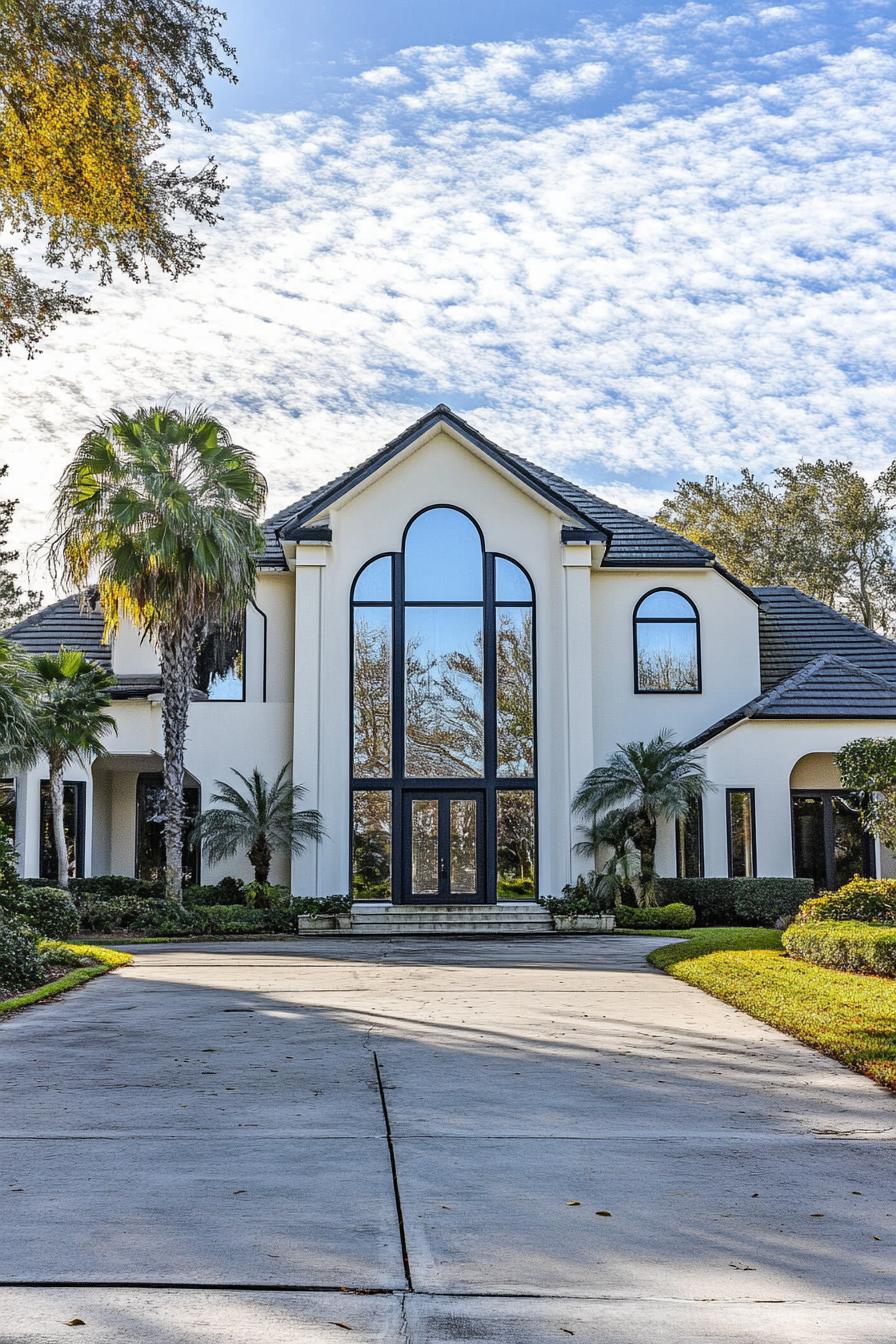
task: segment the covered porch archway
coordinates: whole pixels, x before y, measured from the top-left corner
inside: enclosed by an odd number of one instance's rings
[[[92,768],[93,798],[91,876],[112,874],[157,880],[163,876],[164,864],[162,836],[162,759],[155,753],[140,754],[112,754],[95,761]],[[201,807],[201,790],[198,778],[186,772],[184,794],[188,820],[196,815]],[[184,880],[197,883],[200,879],[200,856],[188,841],[184,853]]]

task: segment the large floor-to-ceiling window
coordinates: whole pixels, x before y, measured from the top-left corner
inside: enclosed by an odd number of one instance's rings
[[[419,514],[408,527],[401,552],[373,558],[356,577],[352,594],[352,783],[353,889],[356,898],[433,902],[532,898],[535,893],[535,776],[534,599],[530,579],[513,560],[485,551],[477,525],[464,512],[438,505]]]

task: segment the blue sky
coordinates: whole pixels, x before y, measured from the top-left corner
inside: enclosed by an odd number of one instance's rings
[[[891,2],[773,4],[754,0],[566,6],[521,0],[517,3],[240,0],[230,5],[229,34],[239,50],[240,85],[220,90],[209,136],[180,128],[170,151],[193,163],[213,152],[231,182],[199,272],[175,285],[156,278],[138,288],[122,281],[96,292],[96,316],[60,328],[37,361],[16,357],[1,366],[0,430],[14,490],[21,496],[20,541],[42,534],[56,475],[79,437],[109,406],[173,398],[206,402],[258,453],[276,509],[357,461],[437,401],[448,401],[493,437],[631,507],[649,513],[681,476],[733,475],[745,464],[763,473],[803,456],[847,456],[872,474],[893,456],[895,332],[893,300],[896,136],[896,15]]]

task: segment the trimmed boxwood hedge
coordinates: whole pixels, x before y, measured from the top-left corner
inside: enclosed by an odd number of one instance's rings
[[[24,887],[17,891],[0,891],[0,909],[19,916],[33,929],[49,938],[64,940],[70,938],[78,931],[79,917],[75,906],[63,891],[56,887],[42,886],[38,887]]]
[[[782,944],[789,955],[826,968],[891,977],[896,976],[896,927],[843,920],[818,920],[805,923],[795,923],[783,933]]]
[[[684,902],[694,907],[698,925],[706,927],[749,925],[773,926],[779,917],[792,917],[803,902],[813,895],[814,887],[811,879],[782,877],[760,877],[756,878],[663,878],[660,885],[664,898],[669,901]]]
[[[695,912],[692,906],[680,902],[676,902],[657,907],[634,907],[622,905],[615,908],[616,923],[618,928],[673,929],[691,928],[695,922]]]
[[[835,892],[821,892],[819,896],[804,902],[797,913],[796,922],[801,923],[834,920],[896,925],[896,879],[877,879],[855,878]]]
[[[20,917],[0,909],[0,985],[6,990],[16,991],[27,989],[38,983],[43,972],[43,959],[37,947],[34,935]]]

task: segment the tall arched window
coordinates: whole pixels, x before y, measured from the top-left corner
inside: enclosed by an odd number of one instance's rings
[[[438,505],[419,514],[408,524],[401,553],[374,558],[358,573],[352,591],[353,890],[356,897],[412,901],[521,899],[535,895],[535,781],[534,600],[529,578],[514,561],[485,551],[478,526],[460,510]]]
[[[635,690],[639,693],[698,693],[701,689],[701,675],[698,613],[690,599],[676,590],[658,587],[645,595],[636,606],[634,614],[634,652]]]

